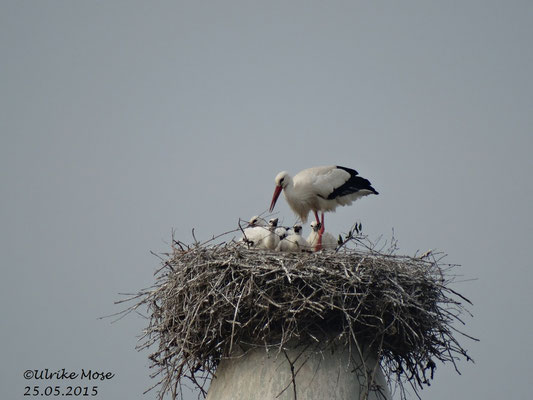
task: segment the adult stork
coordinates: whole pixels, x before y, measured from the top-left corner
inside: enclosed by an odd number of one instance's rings
[[[309,168],[301,171],[292,178],[286,171],[279,173],[275,179],[276,185],[270,207],[270,213],[274,208],[277,200],[282,190],[290,207],[303,223],[307,221],[309,212],[313,210],[317,223],[321,223],[319,233],[318,246],[321,247],[321,237],[324,231],[324,212],[333,211],[339,206],[351,205],[357,199],[370,194],[378,194],[367,179],[359,176],[356,170],[340,166],[322,166]],[[322,221],[318,215],[319,210],[321,214]]]

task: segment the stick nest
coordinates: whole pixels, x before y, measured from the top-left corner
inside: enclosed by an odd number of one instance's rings
[[[175,240],[171,253],[162,256],[162,267],[156,273],[156,285],[132,297],[138,302],[128,310],[147,306],[149,324],[140,342],[139,349],[152,348],[150,358],[158,386],[160,399],[168,393],[175,399],[181,392],[181,386],[188,380],[205,395],[205,388],[221,359],[230,355],[233,349],[242,344],[284,348],[289,341],[303,343],[316,342],[325,333],[345,343],[363,343],[376,349],[381,365],[390,381],[400,386],[400,392],[405,398],[404,383],[409,382],[416,392],[432,379],[437,361],[456,364],[457,360],[470,358],[454,336],[458,333],[474,339],[456,330],[455,325],[462,324],[461,315],[466,312],[463,303],[469,301],[449,287],[454,278],[448,274],[454,265],[443,264],[432,254],[421,257],[400,256],[377,250],[372,246],[359,246],[363,242],[357,239],[356,248],[349,249],[345,246],[336,252],[298,253],[281,253],[253,250],[240,243],[230,242],[217,245],[199,244],[185,246]]]

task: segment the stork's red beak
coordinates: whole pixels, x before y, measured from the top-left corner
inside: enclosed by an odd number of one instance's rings
[[[276,186],[275,189],[269,211],[272,212],[275,206],[277,200],[282,190],[282,186]]]

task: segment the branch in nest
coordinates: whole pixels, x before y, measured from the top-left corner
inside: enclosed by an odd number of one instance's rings
[[[397,242],[392,240],[386,253],[381,251],[362,234],[360,225],[355,225],[336,252],[300,253],[280,253],[250,249],[243,243],[229,242],[212,245],[214,238],[202,244],[196,240],[192,247],[173,240],[173,252],[162,259],[162,268],[157,272],[155,285],[132,298],[136,303],[124,312],[145,307],[149,322],[138,349],[151,348],[151,365],[162,378],[158,386],[161,399],[167,393],[176,396],[176,388],[188,380],[201,391],[206,383],[214,374],[221,359],[230,355],[234,346],[243,343],[282,349],[291,341],[297,340],[300,344],[315,343],[325,332],[352,347],[353,340],[373,346],[380,356],[380,364],[391,381],[395,381],[404,395],[403,384],[407,381],[416,391],[433,380],[437,360],[455,365],[458,359],[472,360],[454,335],[473,338],[456,330],[454,326],[467,311],[462,304],[469,300],[450,288],[454,276],[449,274],[453,266],[441,263],[438,254],[433,253],[418,257],[397,256],[392,254]]]

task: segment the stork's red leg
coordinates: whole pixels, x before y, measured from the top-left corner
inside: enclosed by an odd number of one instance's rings
[[[318,232],[318,237],[317,242],[315,246],[315,252],[318,251],[320,251],[322,248],[322,233],[320,229]]]
[[[317,243],[316,243],[315,247],[315,251],[318,251],[322,249],[322,238],[324,231],[324,212],[321,212],[321,222],[320,220],[317,211],[314,211],[315,216],[318,226],[319,226]]]

